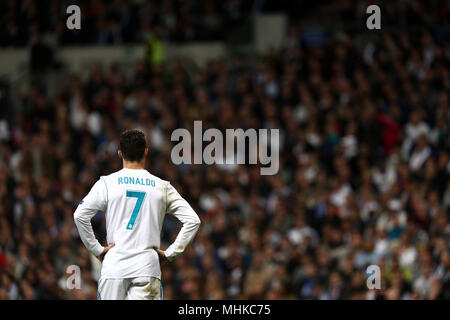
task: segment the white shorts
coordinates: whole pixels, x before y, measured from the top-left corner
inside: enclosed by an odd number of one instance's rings
[[[163,290],[161,282],[158,278],[152,277],[138,277],[136,278],[112,279],[107,278],[99,280],[97,298],[99,300],[163,300]]]

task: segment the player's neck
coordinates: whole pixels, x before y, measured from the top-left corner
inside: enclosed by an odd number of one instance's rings
[[[140,170],[144,169],[144,164],[140,162],[133,162],[123,161],[123,168],[131,169],[136,170]]]

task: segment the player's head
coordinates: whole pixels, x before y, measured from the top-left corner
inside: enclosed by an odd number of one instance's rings
[[[118,152],[119,156],[125,161],[130,162],[142,162],[148,154],[148,151],[145,134],[141,130],[133,129],[124,131],[120,136],[119,148]]]

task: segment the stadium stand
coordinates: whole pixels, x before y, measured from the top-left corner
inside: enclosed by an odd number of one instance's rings
[[[364,1],[334,1],[324,7],[299,1],[302,14],[288,11],[289,1],[282,1],[272,9],[265,1],[248,1],[253,5],[245,6],[243,1],[228,1],[222,8],[207,1],[108,1],[80,1],[87,14],[85,30],[73,36],[45,13],[62,12],[56,1],[43,1],[44,9],[38,7],[38,1],[24,1],[20,8],[15,0],[0,3],[1,46],[32,46],[30,40],[52,29],[60,47],[71,44],[117,44],[142,41],[147,30],[158,34],[166,41],[227,41],[227,26],[245,25],[256,12],[290,12],[290,24],[282,48],[269,50],[264,54],[234,54],[199,67],[181,59],[155,65],[139,60],[130,74],[116,65],[93,65],[87,79],[71,74],[67,85],[61,82],[49,96],[38,60],[29,77],[29,89],[16,94],[21,112],[0,113],[0,198],[0,299],[95,299],[100,263],[89,254],[79,239],[73,221],[73,211],[98,177],[119,169],[121,164],[116,154],[120,131],[137,127],[146,131],[150,147],[148,170],[171,182],[198,212],[203,223],[192,247],[163,271],[164,299],[450,299],[450,109],[450,32],[434,26],[450,21],[448,1],[391,1],[383,15],[387,31],[361,42],[357,36],[368,31],[349,28],[342,32],[307,33],[296,20],[309,14],[313,19],[334,11],[331,21],[358,21]],[[261,176],[257,165],[218,166],[196,165],[174,165],[170,162],[171,134],[175,128],[190,128],[200,118],[207,128],[281,128],[280,172],[274,176]],[[382,269],[382,290],[367,290],[365,267],[376,264]],[[67,265],[81,266],[82,289],[66,290]],[[179,223],[168,218],[163,229],[163,245],[167,245],[175,236]],[[104,241],[105,230],[101,212],[92,220],[98,237]],[[425,24],[420,30],[404,26]],[[0,107],[6,106],[2,96]]]

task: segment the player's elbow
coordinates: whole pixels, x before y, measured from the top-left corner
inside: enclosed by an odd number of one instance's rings
[[[73,216],[75,223],[78,223],[84,221],[84,217],[81,211],[82,210],[76,210],[73,215]]]
[[[189,228],[197,230],[200,226],[201,222],[199,217],[195,214],[194,213],[186,222],[188,226],[189,224]]]
[[[200,219],[196,214],[195,217],[192,219],[191,223],[197,230],[200,227],[201,221]]]
[[[77,222],[81,220],[81,217],[79,212],[75,211],[73,215],[73,218],[75,222]]]
[[[200,226],[201,222],[201,221],[198,215],[195,211],[191,209],[187,217],[186,221],[189,225],[197,228]]]

